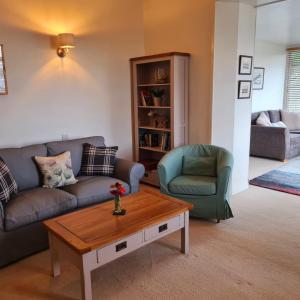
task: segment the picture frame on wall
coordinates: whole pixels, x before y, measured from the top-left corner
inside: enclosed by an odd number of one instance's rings
[[[239,58],[239,75],[251,75],[252,71],[252,66],[253,58],[252,56],[240,55]]]
[[[250,99],[251,97],[251,93],[252,81],[250,80],[240,80],[238,83],[238,99]]]
[[[264,82],[265,68],[261,67],[254,67],[253,72],[253,84],[252,86],[253,90],[263,90],[264,86]]]
[[[8,93],[7,83],[6,74],[5,64],[4,59],[3,46],[4,45],[0,44],[0,95],[7,95]]]

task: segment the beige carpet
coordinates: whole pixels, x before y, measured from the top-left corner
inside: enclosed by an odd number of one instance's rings
[[[256,299],[300,299],[300,197],[252,186],[249,190],[234,196],[231,203],[235,218],[218,224],[200,220],[191,219],[190,254],[185,256],[179,252],[179,234],[174,234],[160,241],[144,247],[91,273],[94,299]],[[80,290],[79,273],[76,268],[69,264],[62,264],[62,275],[56,279],[50,278],[49,252],[45,251],[0,270],[0,299],[63,299],[67,300],[80,298]]]

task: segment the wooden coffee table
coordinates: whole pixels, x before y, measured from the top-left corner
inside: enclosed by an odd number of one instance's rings
[[[58,276],[60,273],[60,260],[67,259],[80,269],[81,277],[82,299],[92,299],[91,276],[91,271],[101,266],[160,238],[173,232],[181,229],[181,251],[186,254],[189,249],[189,210],[193,207],[189,203],[169,197],[152,190],[145,190],[122,198],[122,207],[127,210],[126,216],[113,216],[112,212],[114,205],[113,200],[91,207],[48,220],[44,222],[49,234],[49,240],[52,263],[53,276]]]

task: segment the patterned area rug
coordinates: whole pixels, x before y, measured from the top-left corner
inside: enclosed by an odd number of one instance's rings
[[[271,171],[265,174],[255,178],[249,181],[250,184],[253,185],[283,192],[298,195],[300,195],[300,157],[291,160],[279,168]]]

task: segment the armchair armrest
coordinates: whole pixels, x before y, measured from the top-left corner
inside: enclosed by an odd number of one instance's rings
[[[251,128],[250,154],[254,156],[258,156],[278,159],[283,161],[287,156],[289,152],[290,142],[290,137],[288,128],[278,127],[271,127],[255,125],[252,125]]]
[[[117,158],[116,164],[115,167],[115,177],[129,184],[130,188],[130,193],[134,193],[138,191],[139,191],[139,183],[142,177],[144,176],[145,170],[144,166],[142,164],[133,162],[128,160]]]
[[[217,159],[217,194],[220,195],[226,195],[228,191],[228,189],[231,173],[233,165],[233,157],[231,153],[227,151],[223,150],[225,151],[220,152]]]
[[[160,188],[163,193],[168,193],[168,185],[170,181],[181,174],[182,168],[182,161],[183,153],[181,149],[180,148],[176,148],[171,151],[162,158],[158,165],[158,171],[160,183]]]

